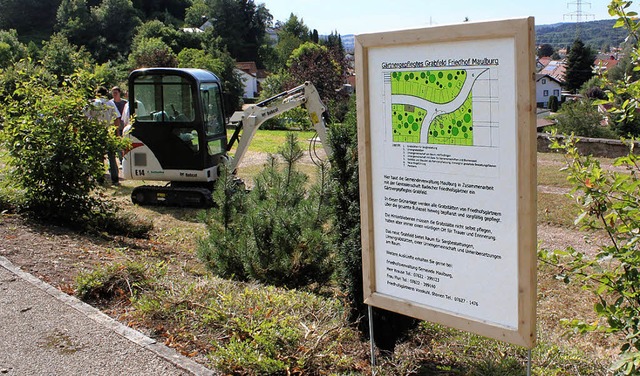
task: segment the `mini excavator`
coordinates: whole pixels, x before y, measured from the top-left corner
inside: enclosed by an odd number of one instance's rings
[[[272,97],[233,114],[232,119],[237,121],[233,134],[228,141],[222,97],[222,85],[220,79],[211,72],[200,69],[166,68],[147,68],[131,71],[128,81],[131,113],[135,115],[135,123],[123,133],[131,140],[131,147],[124,155],[122,163],[124,179],[150,181],[165,181],[166,185],[144,185],[136,187],[131,194],[133,204],[190,207],[212,207],[212,191],[223,164],[227,164],[230,171],[235,172],[246,152],[258,128],[267,120],[302,105],[307,111],[327,156],[331,154],[327,139],[326,122],[326,108],[323,104],[314,85],[308,82]],[[232,158],[229,153],[237,142],[237,148]]]

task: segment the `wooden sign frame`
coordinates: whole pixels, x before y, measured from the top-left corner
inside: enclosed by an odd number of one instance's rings
[[[448,326],[529,348],[534,347],[536,340],[536,188],[535,55],[534,18],[474,23],[359,35],[355,39],[356,85],[357,101],[362,231],[364,292],[365,303],[424,320]],[[398,72],[417,72],[417,68],[439,70],[463,56],[453,56],[449,63],[441,56],[431,59],[430,51],[447,51],[448,44],[470,55],[477,54],[486,46],[491,46],[494,42],[512,48],[500,62],[507,60],[507,67],[501,70],[503,84],[513,85],[514,98],[507,98],[508,106],[501,104],[500,111],[509,113],[498,126],[505,131],[496,152],[499,156],[496,169],[500,172],[512,170],[515,181],[505,200],[514,199],[505,207],[513,209],[514,223],[495,228],[496,236],[514,237],[514,248],[506,250],[513,261],[505,270],[491,270],[490,273],[504,273],[515,282],[509,287],[487,285],[486,289],[505,288],[514,298],[506,310],[515,312],[507,325],[485,317],[475,318],[471,307],[461,304],[460,312],[449,303],[444,307],[413,295],[395,294],[393,288],[384,288],[385,275],[376,273],[376,264],[391,261],[379,259],[383,245],[378,239],[387,229],[379,219],[387,198],[380,194],[381,173],[387,175],[377,154],[386,152],[377,135],[381,114],[378,109],[391,104],[379,100],[380,72],[391,66]],[[413,57],[404,60],[400,58],[388,65],[380,64],[379,54],[393,56],[396,50],[406,52]],[[457,255],[473,263],[481,257],[474,255]],[[423,248],[425,255],[438,254],[438,249]],[[501,154],[500,147],[513,144],[510,149]],[[400,142],[396,142],[393,150],[406,147]],[[468,240],[467,248],[474,248],[474,240]],[[415,264],[412,268],[423,270],[422,264]],[[477,276],[481,285],[487,276]],[[408,271],[396,270],[404,278]],[[480,65],[493,63],[488,61],[474,62]],[[455,286],[458,291],[465,292],[465,287]],[[404,290],[413,288],[407,282]],[[467,177],[459,176],[457,181],[462,181]],[[489,307],[489,311],[501,309]],[[461,264],[457,269],[467,268]],[[414,58],[419,55],[425,59]]]

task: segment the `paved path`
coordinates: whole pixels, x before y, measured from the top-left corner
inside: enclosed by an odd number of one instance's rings
[[[0,376],[27,375],[62,375],[66,376],[81,375],[128,375],[214,375],[214,372],[177,353],[173,350],[112,319],[96,309],[64,293],[21,270],[4,257],[0,256]]]

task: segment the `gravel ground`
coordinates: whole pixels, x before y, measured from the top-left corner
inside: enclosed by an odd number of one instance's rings
[[[113,320],[99,311],[17,269],[6,258],[0,258],[0,334],[0,374],[7,375],[190,375],[214,374],[188,359],[183,359],[171,350]]]

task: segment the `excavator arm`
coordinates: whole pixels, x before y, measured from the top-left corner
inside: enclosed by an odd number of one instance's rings
[[[230,162],[230,171],[235,171],[241,162],[255,134],[261,125],[267,120],[284,113],[292,109],[302,106],[306,108],[313,126],[319,137],[327,156],[330,156],[332,151],[328,143],[326,124],[325,122],[326,108],[320,98],[316,88],[312,83],[308,81],[301,85],[272,97],[254,105],[241,112],[236,112],[232,118],[239,118],[239,123],[234,133],[228,142],[227,151],[230,151],[236,142],[239,142],[234,156]]]

